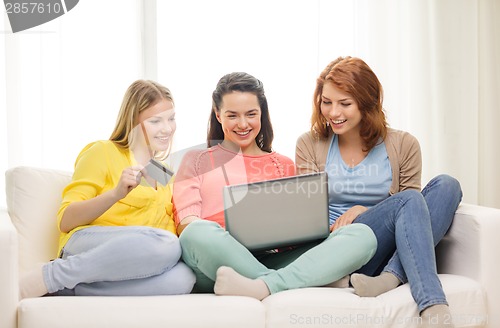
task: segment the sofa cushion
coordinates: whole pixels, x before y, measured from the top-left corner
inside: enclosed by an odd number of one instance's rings
[[[252,298],[233,296],[216,296],[212,294],[194,294],[190,295],[134,297],[48,297],[25,299],[20,303],[18,311],[18,328],[48,327],[53,328],[64,328],[68,327],[77,328],[109,328],[113,327],[126,328],[163,328],[167,327],[186,328],[252,328],[265,327],[265,309],[262,303]]]
[[[42,169],[22,166],[10,169],[6,173],[6,193],[8,212],[13,223],[18,232],[19,240],[19,254],[23,254],[19,259],[19,265],[21,272],[28,270],[38,263],[46,262],[56,257],[59,234],[56,222],[56,215],[60,205],[62,196],[62,191],[71,179],[71,173],[49,169]]]
[[[416,304],[411,295],[409,285],[405,284],[391,291],[376,297],[360,297],[354,294],[353,288],[340,289],[336,288],[311,288],[286,291],[274,294],[262,301],[266,308],[268,328],[301,327],[364,327],[368,326],[409,328],[418,326],[418,312]],[[449,303],[452,315],[457,327],[481,327],[486,325],[487,313],[485,294],[480,284],[473,280],[462,276],[450,275],[439,275]]]

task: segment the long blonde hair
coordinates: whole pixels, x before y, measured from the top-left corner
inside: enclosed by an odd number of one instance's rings
[[[139,123],[138,118],[139,114],[157,103],[163,99],[170,101],[174,107],[174,101],[171,93],[169,89],[154,81],[148,80],[137,80],[131,84],[125,93],[117,119],[115,127],[109,139],[122,148],[129,149],[134,142],[134,135],[132,132]],[[167,151],[163,151],[160,153],[155,153],[153,157],[160,159],[165,159],[168,155],[170,151],[172,141],[170,141],[170,145]]]

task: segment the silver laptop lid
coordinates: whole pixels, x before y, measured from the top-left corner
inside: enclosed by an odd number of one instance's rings
[[[283,246],[289,246],[326,238],[329,234],[328,209],[328,195],[327,176],[325,172],[310,174],[239,185],[225,186],[223,191],[226,229],[232,236],[251,251],[271,249]]]

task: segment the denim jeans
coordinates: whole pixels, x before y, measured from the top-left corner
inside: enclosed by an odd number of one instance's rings
[[[402,283],[409,282],[412,294],[420,311],[432,305],[439,304],[447,304],[445,296],[437,274],[434,248],[447,232],[452,222],[456,210],[462,198],[462,193],[459,181],[447,175],[439,175],[430,181],[422,191],[408,190],[397,193],[361,214],[354,222],[363,223],[371,227],[377,237],[378,247],[377,252],[371,260],[357,272],[372,276],[378,275],[381,271],[393,273]]]
[[[332,233],[321,243],[311,243],[277,253],[253,254],[235,239],[216,222],[205,220],[198,220],[189,224],[181,234],[180,241],[182,248],[182,256],[185,263],[192,268],[196,275],[195,292],[213,292],[213,288],[217,269],[221,266],[229,266],[243,276],[253,279],[259,278],[265,282],[272,294],[283,290],[315,286],[322,286],[333,282],[358,269],[369,261],[374,254],[377,246],[375,236],[369,227],[363,224],[353,224],[339,229]]]
[[[49,293],[56,293],[60,295],[97,296],[131,296],[154,295],[185,294],[190,292],[195,282],[194,274],[184,263],[180,262],[181,250],[177,236],[170,232],[161,229],[139,226],[113,227],[93,226],[75,232],[64,247],[61,258],[57,259],[43,266],[43,277]]]

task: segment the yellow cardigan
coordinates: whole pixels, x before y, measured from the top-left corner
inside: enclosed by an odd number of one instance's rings
[[[64,190],[62,196],[62,202],[57,215],[58,228],[63,214],[70,203],[93,198],[115,187],[119,180],[123,169],[136,164],[130,150],[117,147],[112,141],[105,140],[90,143],[81,151],[76,160],[72,180]],[[158,184],[157,189],[144,185],[139,185],[124,198],[116,203],[89,225],[77,227],[68,233],[61,232],[58,254],[74,232],[90,226],[146,226],[164,229],[176,233],[173,219],[172,198],[172,187],[170,182],[166,187]]]
[[[387,135],[384,141],[392,171],[392,183],[390,189],[390,195],[408,189],[421,189],[421,182],[422,162],[420,146],[417,139],[409,133],[402,131],[389,128]],[[333,134],[326,138],[321,138],[308,132],[301,135],[298,139],[296,145],[296,156],[295,161],[297,174],[325,171],[326,160]]]

